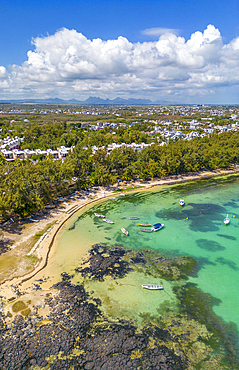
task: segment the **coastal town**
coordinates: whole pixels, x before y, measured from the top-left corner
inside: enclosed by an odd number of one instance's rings
[[[197,106],[166,106],[150,107],[152,106],[126,107],[122,106],[116,107],[89,107],[82,107],[78,110],[72,107],[62,108],[50,108],[46,107],[39,109],[24,109],[8,107],[2,107],[0,111],[0,151],[7,162],[13,161],[18,159],[23,160],[27,160],[34,159],[34,156],[41,156],[63,160],[74,150],[74,146],[66,147],[63,145],[56,148],[37,148],[37,143],[34,149],[27,148],[21,149],[24,142],[24,133],[19,136],[14,134],[17,130],[12,127],[18,125],[37,124],[36,116],[44,116],[57,117],[59,114],[69,120],[73,118],[78,123],[74,126],[86,135],[90,132],[99,131],[109,132],[111,136],[110,144],[101,146],[92,145],[91,149],[93,154],[100,149],[105,149],[108,155],[112,150],[124,147],[140,151],[156,143],[161,146],[166,145],[169,140],[191,140],[195,138],[202,138],[210,135],[214,133],[220,134],[225,132],[236,131],[239,129],[239,114],[237,106]],[[127,143],[122,142],[121,137],[117,142],[113,142],[117,135],[116,131],[120,129],[127,130],[131,129],[135,125],[140,126],[141,123],[144,128],[140,131],[145,135],[144,141]],[[1,117],[7,118],[10,114],[11,118],[7,123],[1,123]],[[103,120],[99,120],[98,116],[110,117],[109,121]],[[91,120],[91,117],[97,118],[96,122]],[[119,121],[123,118],[122,122]]]

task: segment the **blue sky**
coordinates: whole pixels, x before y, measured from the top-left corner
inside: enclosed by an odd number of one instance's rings
[[[55,97],[84,99],[90,96],[96,96],[112,98],[119,96],[123,98],[134,97],[185,103],[239,103],[239,0],[222,1],[154,0],[113,0],[109,1],[51,0],[9,0],[1,5],[0,40],[0,99]]]

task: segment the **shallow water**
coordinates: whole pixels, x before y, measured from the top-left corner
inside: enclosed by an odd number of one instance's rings
[[[170,256],[177,255],[192,256],[198,260],[201,267],[196,278],[191,276],[190,281],[197,284],[198,288],[220,300],[219,304],[213,308],[215,313],[228,323],[233,322],[239,329],[239,301],[238,288],[239,252],[239,176],[230,176],[197,181],[181,184],[155,188],[151,191],[132,193],[124,197],[118,196],[114,199],[109,199],[96,204],[92,207],[87,209],[85,213],[76,215],[67,223],[59,238],[52,262],[45,273],[51,276],[58,274],[63,271],[71,272],[79,265],[83,252],[91,245],[95,243],[105,243],[110,246],[118,244],[134,250],[147,249],[152,249]],[[137,289],[125,290],[118,295],[118,302],[114,297],[115,292],[114,288],[110,289],[108,285],[99,283],[93,286],[89,283],[89,289],[100,292],[103,296],[108,291],[107,299],[113,302],[114,312],[122,313],[122,302],[129,306],[135,307],[135,315],[142,313],[143,307],[150,313],[150,309],[143,306],[138,307],[134,302],[139,299]],[[140,231],[139,223],[152,223],[163,222],[165,226],[161,231],[150,233],[144,233]],[[113,225],[105,223],[102,219],[94,216],[94,212],[105,215],[107,219],[115,221]],[[146,282],[139,276],[132,279],[134,283],[150,283],[149,278],[145,278]],[[223,225],[223,220],[228,214],[231,221],[228,226]],[[121,231],[122,226],[130,232],[127,238]],[[179,201],[182,197],[185,201],[185,207],[179,207]],[[133,216],[139,216],[140,220],[128,220]],[[125,313],[130,316],[134,316],[132,309]],[[158,309],[152,304],[152,314]]]

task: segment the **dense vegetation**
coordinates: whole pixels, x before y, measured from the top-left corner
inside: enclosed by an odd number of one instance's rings
[[[63,163],[59,160],[43,159],[37,162],[31,161],[16,161],[12,163],[7,163],[0,157],[0,212],[3,217],[7,218],[15,214],[24,217],[31,215],[34,211],[43,207],[46,203],[54,201],[59,197],[75,190],[84,189],[96,185],[105,185],[114,184],[119,179],[123,180],[140,179],[144,180],[150,178],[161,177],[174,174],[199,171],[203,169],[215,169],[219,167],[225,167],[231,164],[239,163],[239,133],[230,131],[219,135],[215,134],[203,138],[199,138],[189,141],[183,140],[169,141],[167,145],[154,144],[139,152],[129,148],[123,147],[114,150],[106,156],[106,149],[99,149],[93,156],[91,145],[106,144],[107,139],[112,133],[108,132],[90,133],[85,136],[81,129],[68,131],[64,130],[64,125],[55,126],[51,125],[43,127],[48,133],[43,141],[42,130],[37,128],[27,133],[27,143],[31,142],[32,137],[36,138],[36,133],[38,129],[40,139],[37,144],[43,146],[58,140],[73,138],[71,143],[76,144],[73,152]],[[141,135],[140,130],[132,130],[126,129],[122,131],[123,136],[128,131],[134,131],[136,137]],[[72,182],[73,177],[79,178],[76,182]]]
[[[45,204],[56,201],[58,197],[68,194],[76,190],[86,189],[95,185],[107,185],[114,184],[118,180],[147,179],[182,173],[199,171],[203,169],[215,169],[239,162],[238,156],[239,136],[238,131],[229,131],[219,134],[215,133],[208,136],[195,138],[191,140],[178,139],[174,140],[162,138],[161,133],[173,124],[176,131],[179,125],[184,134],[190,131],[190,122],[196,119],[202,126],[197,130],[201,135],[205,120],[210,120],[205,126],[209,128],[213,125],[223,126],[233,124],[232,114],[238,113],[238,107],[185,107],[162,106],[96,107],[44,106],[25,105],[5,106],[0,107],[0,139],[17,136],[24,139],[21,145],[21,149],[51,149],[56,150],[59,146],[74,147],[73,151],[64,162],[40,155],[34,155],[31,160],[17,160],[13,162],[6,162],[4,158],[0,153],[0,215],[5,219],[15,216],[26,217],[30,215],[36,210],[43,208]],[[124,146],[107,153],[107,146],[112,143],[121,144],[141,143],[152,144],[146,148],[140,151]],[[155,126],[161,121],[161,126],[160,130],[155,130]],[[99,148],[93,155],[92,149],[95,145]],[[165,141],[165,145],[160,145],[161,141]],[[72,181],[75,176],[78,180]]]

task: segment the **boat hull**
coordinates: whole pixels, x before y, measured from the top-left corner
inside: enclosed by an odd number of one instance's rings
[[[103,220],[103,221],[109,224],[114,224],[114,222],[110,220],[104,219]]]
[[[143,283],[142,288],[150,290],[163,290],[163,286],[162,285],[150,284],[144,284]]]
[[[126,235],[127,237],[129,235],[128,231],[124,228],[121,228],[122,233]]]
[[[152,230],[153,231],[155,232],[163,228],[164,226],[164,224],[162,224],[158,223],[158,224],[153,225]]]
[[[151,229],[147,229],[141,228],[140,231],[145,232],[151,233],[153,230]]]
[[[102,215],[98,214],[99,213],[94,213],[95,216],[100,218],[104,218],[106,216]]]

